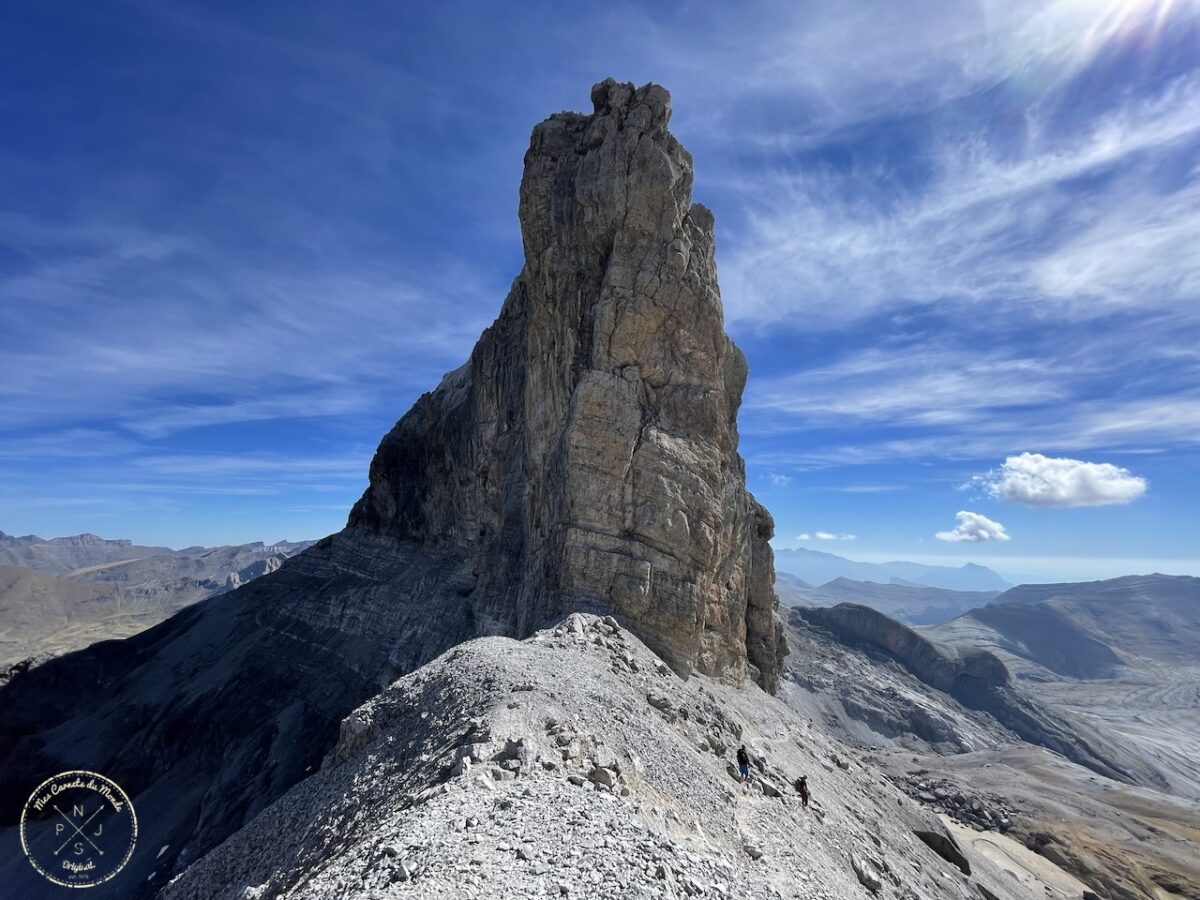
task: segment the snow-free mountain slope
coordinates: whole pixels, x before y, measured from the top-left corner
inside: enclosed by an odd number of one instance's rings
[[[392,682],[463,641],[484,635],[523,636],[575,609],[609,610],[681,675],[697,673],[775,689],[785,648],[772,585],[771,516],[747,493],[735,422],[747,373],[745,358],[724,333],[711,213],[691,200],[692,158],[668,131],[670,108],[666,90],[605,81],[592,88],[593,114],[556,113],[533,130],[520,191],[520,223],[526,258],[495,323],[484,332],[467,362],[422,397],[382,441],[371,465],[369,486],[341,531],[239,590],[210,599],[125,642],[109,642],[20,672],[0,692],[0,865],[0,881],[25,877],[14,831],[16,809],[45,773],[78,767],[102,771],[126,787],[143,819],[144,837],[121,880],[92,889],[92,898],[150,895],[170,876],[210,851],[318,766],[348,713]]]
[[[443,898],[593,897],[639,899],[696,897],[826,900],[1029,897],[986,862],[967,873],[926,846],[936,842],[949,855],[957,852],[945,829],[842,746],[754,685],[740,690],[700,675],[685,682],[616,621],[577,614],[523,642],[490,637],[462,644],[397,682],[349,716],[320,772],[301,783],[164,891],[164,900],[238,900],[247,897],[329,900],[354,897]],[[743,743],[754,761],[752,780],[744,785],[736,776],[735,753]],[[790,782],[807,774],[814,799],[806,810]]]
[[[922,632],[935,640],[960,646],[985,647],[1003,659],[1028,693],[1092,726],[1154,764],[1176,795],[1200,799],[1200,577],[1149,575],[1071,584],[1021,586],[1005,593],[990,605]]]
[[[1127,678],[1091,680],[1055,676],[1056,681],[1020,677],[963,693],[972,684],[954,673],[959,653],[1019,658],[967,642],[954,647],[929,643],[873,610],[849,607],[791,611],[788,655],[781,697],[851,745],[875,749],[871,760],[918,801],[973,828],[1015,837],[1055,864],[1061,864],[1101,895],[1125,900],[1200,895],[1200,810],[1196,808],[1200,730],[1197,672],[1181,665],[1144,668]],[[829,618],[828,628],[805,620]]]
[[[29,657],[43,658],[79,649],[101,640],[127,637],[149,628],[188,605],[235,588],[272,571],[313,542],[255,543],[214,548],[192,547],[177,551],[156,547],[138,547],[129,542],[80,536],[49,541],[23,537],[16,556],[56,572],[75,562],[104,559],[56,576],[24,568],[0,566],[0,636],[0,670]]]
[[[17,537],[0,532],[0,565],[16,566],[52,575],[65,575],[88,567],[149,556],[174,553],[170,548],[139,546],[126,539],[109,540],[90,533],[47,539],[32,535]]]
[[[36,654],[53,651],[67,643],[67,650],[85,646],[105,634],[103,622],[119,610],[118,590],[110,585],[83,583],[13,566],[0,566],[0,669]]]

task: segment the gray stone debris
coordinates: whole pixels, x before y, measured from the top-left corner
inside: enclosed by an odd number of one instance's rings
[[[739,688],[703,675],[666,682],[654,670],[654,653],[631,635],[619,647],[595,644],[612,626],[593,616],[582,614],[520,642],[498,636],[469,641],[398,681],[354,712],[357,738],[329,765],[301,783],[164,889],[161,900],[238,900],[247,885],[266,886],[261,900],[308,900],[562,897],[678,900],[685,897],[761,900],[862,900],[874,896],[905,900],[956,900],[977,895],[972,882],[914,837],[910,820],[921,811],[883,777],[860,765],[817,776],[810,771],[813,757],[849,753],[780,701],[754,686]],[[731,759],[698,746],[711,733],[733,748],[743,741],[761,768],[744,787],[726,771]],[[822,799],[822,817],[789,792],[770,791],[806,769]],[[693,715],[668,722],[645,698],[652,692]],[[614,672],[610,663],[622,651],[638,662],[638,672]],[[467,776],[455,776],[445,760],[476,760]],[[475,777],[475,770],[505,772],[506,781]],[[562,740],[578,752],[564,759]],[[1022,898],[1016,888],[1000,900]]]
[[[878,894],[884,885],[873,867],[858,855],[851,855],[851,861],[852,867],[860,883],[873,894]]]

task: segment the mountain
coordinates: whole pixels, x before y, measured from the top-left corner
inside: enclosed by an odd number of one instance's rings
[[[956,568],[899,561],[879,564],[854,561],[834,554],[802,548],[776,550],[775,558],[777,568],[798,576],[812,584],[821,585],[839,578],[844,578],[857,581],[931,587],[957,591],[1002,591],[1012,587],[991,569],[971,563]]]
[[[813,589],[812,585],[796,576],[783,572],[776,572],[775,589],[781,607],[790,607],[798,605],[810,605],[810,597]]]
[[[1032,695],[1104,730],[1157,766],[1173,793],[1200,800],[1200,577],[1147,575],[1093,582],[1049,585],[1023,585],[1003,594],[987,606],[922,632],[940,643],[988,649],[1001,659]]]
[[[526,258],[494,324],[484,332],[467,362],[421,398],[383,439],[371,464],[367,491],[350,512],[347,526],[248,585],[194,605],[131,639],[104,642],[17,673],[0,691],[0,873],[13,891],[27,892],[35,876],[15,843],[16,811],[45,774],[77,767],[105,772],[132,796],[145,835],[121,879],[92,889],[92,897],[146,897],[252,820],[321,765],[350,713],[394,681],[465,641],[482,636],[524,637],[574,611],[609,612],[675,672],[776,689],[786,648],[773,590],[772,519],[747,491],[735,422],[747,373],[745,358],[726,336],[716,279],[712,213],[691,201],[692,158],[668,131],[668,94],[655,84],[636,89],[608,80],[592,89],[593,114],[557,113],[533,129],[520,190],[520,223]]]
[[[190,605],[140,634],[12,668],[0,689],[0,880],[14,897],[56,896],[23,857],[17,826],[26,797],[51,773],[83,768],[113,777],[132,797],[140,824],[136,851],[119,877],[91,889],[96,900],[236,900],[558,896],[1025,900],[1031,896],[1136,898],[1197,892],[1200,819],[1191,801],[1168,795],[1184,769],[1041,692],[1060,685],[1008,668],[1013,651],[939,641],[859,604],[777,612],[771,518],[746,490],[736,425],[747,363],[724,333],[710,212],[691,201],[692,159],[670,134],[667,92],[605,80],[592,89],[593,114],[556,113],[532,131],[518,210],[526,260],[499,312],[464,364],[418,401],[382,440],[347,526],[245,584]],[[97,589],[175,577],[156,555],[84,565],[70,583]],[[899,562],[883,581],[930,596],[914,577],[987,579],[980,567],[916,572]],[[1083,611],[1061,603],[1054,612],[1094,639]],[[1139,671],[1177,677],[1185,667],[1147,658]],[[779,592],[801,597],[814,579],[780,578]],[[807,806],[791,785],[802,774],[813,792]],[[878,595],[876,588],[843,583],[830,590]],[[750,760],[745,778],[735,763],[743,745]],[[1128,670],[1132,653],[1110,647]]]
[[[321,768],[163,889],[163,900],[287,897],[314,900],[353,897],[456,898],[578,897],[629,898],[735,897],[756,900],[887,897],[892,898],[1025,900],[1031,893],[983,855],[967,858],[945,826],[837,741],[752,683],[743,688],[701,674],[682,680],[638,639],[611,620],[578,614],[521,642],[498,636],[467,641],[399,680],[348,716]],[[740,744],[752,758],[752,779],[741,784],[732,761]],[[803,807],[790,782],[805,773],[814,791],[811,806]]]
[[[875,610],[849,603],[830,608],[796,608],[789,616],[794,628],[799,620],[828,632],[841,644],[881,652],[925,684],[950,697],[965,708],[983,712],[1024,741],[1046,747],[1098,773],[1117,780],[1160,787],[1166,784],[1156,771],[1118,745],[1110,745],[1079,722],[1075,722],[1045,708],[1012,687],[1010,673],[999,658],[990,651],[967,645],[955,647],[935,644],[926,637]]]
[[[1200,660],[1200,578],[1188,576],[1147,575],[1079,583],[1022,585],[1000,595],[990,604],[928,631],[931,636],[948,643],[990,645],[1026,676],[1054,680],[1059,677],[1090,678],[1116,677],[1124,669],[1153,671],[1163,665],[1195,666]]]
[[[288,558],[314,542],[255,543],[214,548],[192,547],[178,551],[155,547],[137,547],[127,540],[105,540],[88,534],[72,538],[47,541],[34,537],[15,539],[24,551],[11,554],[40,566],[41,570],[0,565],[0,670],[32,656],[55,655],[79,649],[100,640],[126,637],[147,629],[188,605],[229,590],[276,569]],[[89,561],[83,568],[62,572],[67,563]]]
[[[101,625],[119,608],[119,590],[111,585],[83,583],[13,566],[0,566],[0,670],[30,656],[77,649],[105,637],[126,636],[120,632],[112,633]]]
[[[0,565],[15,566],[53,575],[64,575],[89,567],[150,556],[174,553],[169,548],[136,546],[130,540],[109,540],[90,533],[47,539],[32,535],[16,537],[0,532]]]
[[[1034,897],[1043,889],[1028,880],[1042,859],[1064,869],[1102,896],[1132,900],[1161,896],[1200,896],[1200,817],[1183,771],[1187,756],[1196,759],[1195,675],[1182,671],[1162,686],[1163,703],[1175,703],[1173,724],[1155,708],[1157,691],[1144,682],[1129,697],[1146,695],[1144,709],[1129,703],[1103,705],[1121,692],[1108,682],[1072,683],[1086,698],[1089,685],[1094,690],[1092,708],[1046,689],[1046,684],[1014,678],[997,654],[966,641],[951,647],[923,636],[942,628],[914,631],[874,610],[849,604],[827,609],[792,609],[787,638],[791,646],[780,695],[789,705],[843,741],[864,751],[870,763],[928,809],[955,823],[961,849],[969,858],[973,850],[1015,862],[1031,848],[1037,856],[1009,869]],[[1159,734],[1156,746],[1129,737],[1139,730]],[[1080,896],[1075,893],[1045,892],[1051,896]],[[1164,753],[1170,743],[1181,750]]]
[[[782,606],[831,606],[843,603],[859,604],[879,611],[908,625],[926,625],[940,623],[961,615],[969,610],[986,605],[1000,594],[995,591],[958,591],[897,583],[883,584],[839,578],[815,588],[808,587],[785,590],[780,587],[783,575],[776,578]]]

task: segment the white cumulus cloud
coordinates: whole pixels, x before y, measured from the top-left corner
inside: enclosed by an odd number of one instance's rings
[[[939,540],[953,542],[980,542],[990,540],[999,540],[1006,541],[1011,539],[1003,525],[981,514],[969,511],[958,511],[956,515],[957,524],[953,530],[936,532],[935,537]]]
[[[1148,482],[1143,478],[1134,475],[1127,469],[1108,463],[1096,463],[1068,458],[1055,458],[1027,452],[1006,459],[1000,469],[977,478],[976,482],[995,498],[1037,506],[1066,507],[1081,507],[1131,503],[1145,494]]]

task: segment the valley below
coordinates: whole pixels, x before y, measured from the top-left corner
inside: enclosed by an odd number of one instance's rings
[[[312,541],[173,549],[162,547],[140,547],[127,540],[111,540],[88,534],[44,540],[35,536],[14,537],[0,532],[0,680],[5,668],[30,660],[57,656],[101,641],[129,637],[149,628],[193,603],[237,588],[277,569],[285,560],[311,545]]]
[[[992,603],[1020,605],[1014,609],[984,607],[949,622],[912,631],[865,608],[795,609],[790,613],[788,680],[782,696],[858,747],[914,799],[976,833],[1001,833],[1063,869],[1099,896],[1129,900],[1200,895],[1200,782],[1196,766],[1199,732],[1196,667],[1180,663],[1199,654],[1200,579],[1149,576],[1101,582],[1019,588]],[[1004,674],[983,692],[958,661],[964,654],[987,654]],[[1156,624],[1166,619],[1175,623],[1167,632]]]

